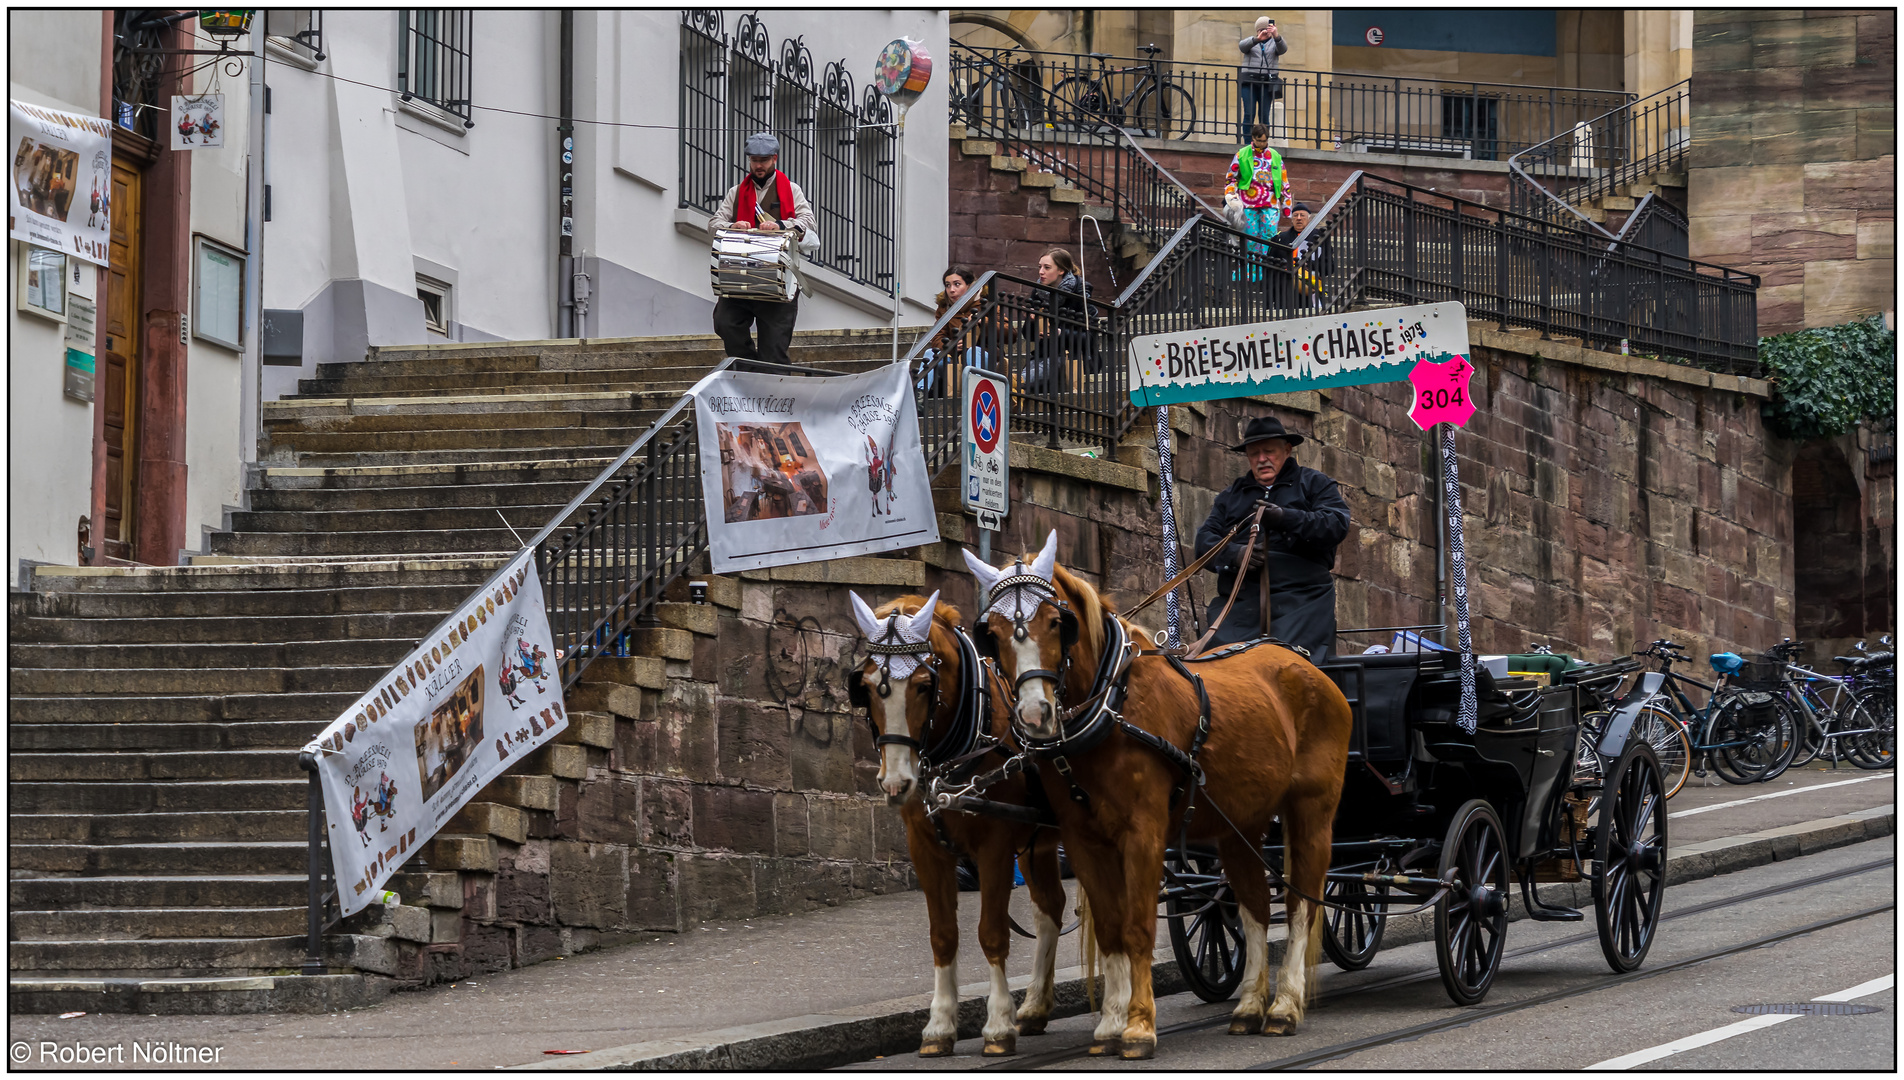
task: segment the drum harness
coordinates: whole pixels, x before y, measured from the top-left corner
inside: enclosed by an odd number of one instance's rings
[[[1277,644],[1309,659],[1307,650],[1268,637],[1240,643],[1200,657],[1197,652],[1218,630],[1238,595],[1244,575],[1239,574],[1228,603],[1208,632],[1184,651],[1166,650],[1163,657],[1196,689],[1199,719],[1187,753],[1166,739],[1129,722],[1120,712],[1127,693],[1131,662],[1142,652],[1117,615],[1103,613],[1107,637],[1088,696],[1076,707],[1057,706],[1058,735],[1042,739],[1028,735],[1014,722],[1013,732],[1022,749],[994,771],[974,778],[957,790],[941,791],[936,783],[928,790],[928,803],[946,807],[984,802],[973,797],[989,786],[1026,770],[1031,760],[1048,761],[1068,785],[1070,798],[1088,813],[1092,800],[1077,780],[1067,756],[1089,752],[1117,729],[1177,767],[1180,774],[1170,796],[1171,815],[1176,818],[1180,850],[1187,848],[1195,801],[1187,795],[1192,787],[1206,787],[1206,776],[1197,759],[1211,732],[1211,707],[1204,681],[1187,666],[1189,662],[1225,658],[1264,644]],[[974,645],[995,663],[998,644],[984,620],[993,612],[1013,621],[1015,642],[1029,638],[1029,619],[1045,603],[1059,610],[1062,659],[1058,670],[1032,669],[1017,674],[1009,697],[1015,708],[1018,689],[1036,678],[1051,683],[1054,699],[1061,696],[1077,634],[1078,615],[1058,596],[1052,582],[1023,571],[1005,576],[992,586],[990,602],[980,614]],[[1364,906],[1335,904],[1297,889],[1270,862],[1205,790],[1204,797],[1210,808],[1248,847],[1276,885],[1323,909],[1368,914]],[[1434,886],[1435,892],[1420,906],[1402,911],[1384,911],[1385,917],[1415,914],[1433,907],[1453,884],[1436,877],[1372,874],[1361,875],[1370,884],[1401,886]],[[1247,524],[1254,542],[1263,510],[1260,506],[1248,521],[1242,522],[1187,569],[1132,609],[1132,614],[1158,599],[1199,569]],[[1009,614],[1001,608],[1008,594],[1012,600]]]

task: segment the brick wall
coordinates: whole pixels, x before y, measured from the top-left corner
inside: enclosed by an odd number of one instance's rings
[[[850,559],[715,579],[708,605],[664,604],[660,626],[637,631],[637,658],[599,660],[569,700],[572,729],[484,791],[392,886],[430,916],[385,921],[378,932],[404,939],[384,968],[409,980],[439,980],[529,963],[646,933],[688,931],[702,921],[798,911],[911,886],[902,825],[875,790],[876,759],[867,726],[849,715],[842,675],[857,654],[847,588],[875,603],[937,588],[970,619],[974,588],[956,549],[966,538],[951,487],[935,488],[945,542],[884,558]],[[1532,640],[1601,661],[1663,635],[1696,653],[1763,646],[1792,631],[1791,461],[1759,424],[1764,384],[1499,333],[1471,323],[1479,414],[1455,439],[1460,461],[1476,647],[1516,652]],[[1227,449],[1250,417],[1272,413],[1313,436],[1297,458],[1338,478],[1353,514],[1353,531],[1339,551],[1338,616],[1341,627],[1433,622],[1435,510],[1429,443],[1407,418],[1405,383],[1173,407],[1180,524],[1187,540],[1242,461]],[[1149,416],[1107,460],[1079,458],[1021,440],[1012,447],[1012,509],[993,561],[1038,545],[1056,528],[1063,561],[1128,606],[1162,579]],[[1198,607],[1212,595],[1207,574],[1193,585]]]
[[[1688,198],[1692,257],[1762,275],[1758,307],[1761,335],[1832,325],[1895,308],[1895,10],[1772,9],[1695,11]]]

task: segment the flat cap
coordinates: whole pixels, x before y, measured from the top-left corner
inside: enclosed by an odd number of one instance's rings
[[[776,136],[769,132],[760,132],[751,135],[746,139],[744,153],[750,157],[759,157],[774,156],[779,153],[779,144]]]

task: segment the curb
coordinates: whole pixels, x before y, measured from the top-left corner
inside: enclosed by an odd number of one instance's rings
[[[625,1045],[513,1068],[533,1070],[808,1070],[832,1068],[880,1056],[912,1052],[927,1018],[931,994],[921,994],[868,1005]],[[1895,834],[1895,803],[1833,817],[1692,844],[1669,854],[1669,883],[1685,883]],[[1075,966],[1057,971],[1053,1020],[1087,1012],[1081,968]],[[960,987],[959,1038],[977,1037],[983,1024],[988,984],[983,981]],[[1432,912],[1390,920],[1382,938],[1384,947],[1433,940]],[[1188,990],[1166,943],[1152,966],[1154,993],[1160,997]],[[1545,902],[1580,908],[1591,904],[1590,884],[1582,882],[1544,886],[1541,895]],[[1270,960],[1280,962],[1282,926],[1271,928]],[[1510,901],[1509,920],[1526,918],[1517,890]],[[1010,981],[1019,1000],[1030,976],[1018,976]]]

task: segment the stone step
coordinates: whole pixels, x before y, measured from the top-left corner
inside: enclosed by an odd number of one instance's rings
[[[552,457],[551,450],[610,446],[625,447],[643,434],[657,417],[648,417],[644,423],[618,422],[613,425],[568,425],[544,427],[503,426],[483,428],[424,429],[388,430],[371,434],[349,431],[294,431],[274,433],[269,440],[273,450],[318,455],[373,451],[381,455],[406,452],[483,450],[510,450],[524,457],[527,450],[539,459]]]
[[[665,407],[629,407],[625,394],[615,407],[584,411],[541,410],[454,412],[383,411],[371,413],[349,413],[337,411],[270,418],[265,428],[274,441],[287,441],[290,436],[301,434],[358,434],[368,437],[403,432],[478,431],[492,429],[543,431],[584,427],[648,428],[663,414]]]
[[[263,532],[213,533],[210,538],[210,550],[217,555],[294,557],[312,554],[350,556],[429,555],[452,554],[492,557],[500,562],[510,558],[544,521],[527,530],[508,531],[499,520],[494,529],[468,529],[456,531],[415,531],[396,533],[381,531],[344,531],[315,534]]]
[[[439,486],[455,486],[479,489],[493,485],[526,484],[573,484],[577,490],[598,475],[618,454],[612,456],[548,461],[511,460],[483,462],[457,462],[361,468],[332,468],[287,466],[268,468],[262,474],[263,485],[251,491],[254,500],[267,491],[306,490],[348,490],[369,491],[387,487],[412,488]]]
[[[412,586],[480,585],[500,563],[458,556],[445,558],[377,558],[284,565],[254,564],[119,567],[38,566],[33,568],[32,591],[151,592],[262,590],[388,589]]]
[[[457,597],[433,611],[317,615],[265,612],[250,615],[152,618],[134,616],[74,618],[18,618],[9,623],[11,641],[98,645],[144,643],[198,644],[203,643],[240,643],[268,636],[293,641],[399,638],[415,640],[429,632],[471,589],[457,589]],[[298,610],[294,599],[284,598],[279,605],[289,613]]]
[[[9,872],[45,872],[86,875],[163,874],[288,874],[306,872],[308,863],[306,842],[236,842],[220,841],[109,845],[41,844],[9,843]],[[21,967],[10,952],[21,943],[11,942],[9,960],[13,967]],[[110,965],[92,964],[87,967],[104,968]]]
[[[309,720],[249,721],[202,723],[8,724],[7,740],[9,752],[66,752],[86,750],[157,751],[297,750],[323,730],[329,721]]]
[[[46,695],[136,695],[183,694],[221,695],[287,692],[335,692],[351,690],[361,693],[388,669],[388,663],[319,669],[287,668],[254,669],[246,668],[181,669],[177,668],[67,669],[13,669],[10,680],[9,694]]]
[[[71,911],[10,911],[9,932],[11,940],[70,940],[188,938],[261,938],[294,936],[306,932],[307,907],[164,908],[99,908]]]
[[[563,506],[586,485],[586,480],[556,482],[460,484],[448,481],[432,485],[318,488],[254,489],[251,494],[252,512],[299,512],[384,509],[401,510],[458,507],[510,508],[532,506]]]
[[[701,334],[589,340],[585,342],[553,340],[542,341],[374,346],[363,362],[320,366],[319,378],[327,374],[322,368],[376,368],[388,365],[433,360],[469,365],[493,361],[531,362],[550,370],[571,370],[618,365],[633,357],[697,359],[712,365],[722,358],[725,348],[716,334]],[[890,344],[889,329],[796,330],[788,358],[797,365],[834,351],[860,350],[872,355]],[[902,341],[918,333],[902,331]]]
[[[264,418],[268,427],[294,420],[333,421],[379,417],[458,417],[474,423],[493,417],[514,417],[541,414],[587,413],[666,408],[678,401],[680,393],[667,394],[654,389],[650,384],[637,382],[626,387],[594,390],[540,388],[509,393],[469,392],[383,397],[360,395],[301,395],[264,404]]]
[[[514,468],[530,461],[580,468],[592,466],[591,477],[619,456],[631,442],[610,442],[554,448],[530,448],[502,447],[397,451],[381,449],[295,452],[287,448],[279,448],[268,465],[323,470],[390,470],[453,466],[506,466]]]
[[[72,1012],[199,1016],[274,1013],[336,1014],[381,1003],[395,985],[395,980],[371,974],[349,974],[162,978],[142,974],[127,977],[89,978],[54,975],[49,977],[10,977],[7,1003],[12,1013],[53,1014]]]
[[[338,509],[303,511],[248,511],[231,514],[231,530],[236,533],[265,532],[321,534],[343,532],[392,532],[405,531],[445,533],[500,529],[504,522],[519,532],[525,541],[562,510],[568,499],[532,505],[482,506],[460,505],[406,508]],[[458,494],[454,489],[447,489],[446,495]]]
[[[197,669],[286,668],[394,665],[416,643],[416,635],[400,638],[322,639],[291,642],[164,644],[13,644],[8,649],[8,663],[16,680],[23,671],[38,669]]]
[[[210,973],[295,971],[302,963],[305,946],[303,935],[265,938],[175,938],[146,940],[62,941],[19,939],[8,942],[9,966],[12,973],[32,972],[103,976],[134,972],[155,976],[184,976]]]
[[[11,910],[67,910],[83,907],[127,907],[194,908],[291,906],[307,904],[307,875],[302,869],[297,874],[255,875],[130,876],[39,878],[15,878],[8,880],[8,903]]]
[[[91,844],[95,845],[181,841],[306,841],[309,814],[305,810],[248,810],[163,813],[10,815],[8,823],[9,840],[14,843]]]
[[[186,694],[87,696],[79,695],[24,695],[15,691],[8,699],[9,724],[148,724],[206,723],[249,720],[328,721],[337,717],[373,684],[367,682],[358,687],[335,691],[271,694]]]
[[[9,782],[90,782],[127,783],[140,781],[229,780],[280,780],[306,777],[297,763],[295,749],[275,749],[235,750],[214,754],[190,752],[138,751],[95,753],[49,752],[9,753],[7,763]]]
[[[9,812],[15,814],[39,814],[150,813],[232,811],[304,811],[308,802],[308,781],[302,778],[295,780],[253,779],[222,781],[160,782],[9,782]]]

